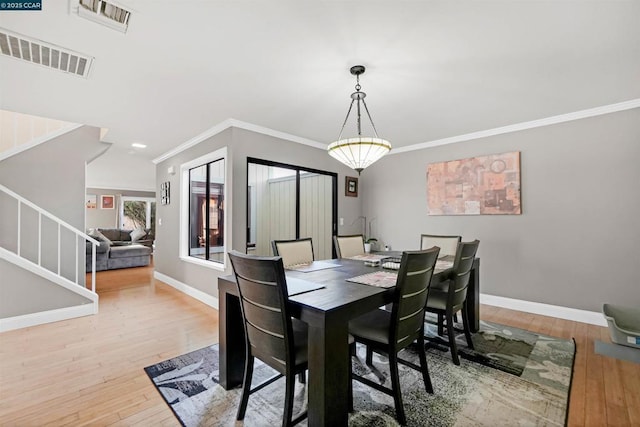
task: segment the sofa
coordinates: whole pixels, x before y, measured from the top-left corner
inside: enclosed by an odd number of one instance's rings
[[[153,232],[149,229],[138,229],[134,230],[130,229],[106,228],[97,228],[96,230],[106,237],[111,243],[111,244],[116,246],[129,245],[133,243],[140,244],[152,248],[154,241]]]
[[[153,239],[149,239],[147,231],[142,238],[140,232],[134,234],[132,230],[106,229],[91,229],[88,234],[100,242],[96,249],[96,271],[101,271],[133,267],[146,266],[150,264],[152,251]],[[86,272],[91,272],[92,264],[92,243],[86,242]]]

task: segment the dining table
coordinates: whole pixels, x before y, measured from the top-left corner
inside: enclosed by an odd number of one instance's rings
[[[342,259],[314,261],[309,268],[286,270],[287,280],[300,280],[318,285],[308,288],[313,290],[289,296],[290,314],[308,324],[308,426],[346,426],[348,422],[348,401],[350,370],[350,358],[348,340],[348,325],[350,320],[392,302],[395,287],[381,287],[346,281],[355,277],[384,270],[381,266],[370,266],[361,260]],[[246,351],[243,321],[235,276],[218,277],[219,315],[219,381],[224,389],[229,390],[240,386],[243,380]],[[472,331],[479,330],[479,259],[475,258],[468,290],[467,310]],[[431,284],[448,279],[451,268],[435,268]],[[401,253],[389,253],[388,256],[400,256]]]

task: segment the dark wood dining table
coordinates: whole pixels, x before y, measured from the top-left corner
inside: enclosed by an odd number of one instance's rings
[[[322,263],[332,263],[335,267],[306,272],[290,270],[286,272],[287,277],[323,284],[323,288],[289,297],[291,313],[295,317],[307,323],[309,328],[308,345],[308,426],[346,426],[348,422],[348,398],[350,365],[348,342],[348,322],[352,319],[391,302],[395,288],[384,288],[349,282],[345,279],[380,270],[380,267],[367,266],[361,261],[344,259],[322,261]],[[218,279],[219,306],[219,362],[220,384],[227,390],[240,386],[243,380],[245,357],[245,339],[237,287],[234,276],[225,276]],[[477,331],[479,327],[479,259],[475,259],[468,291],[468,311],[472,331]],[[445,280],[448,270],[435,270],[432,281]]]

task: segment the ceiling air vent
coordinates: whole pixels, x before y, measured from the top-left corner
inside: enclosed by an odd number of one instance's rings
[[[80,76],[87,77],[94,58],[77,52],[35,39],[31,38],[0,28],[0,50],[2,54],[11,57]]]
[[[94,0],[77,0],[78,4],[77,11],[78,15],[82,17],[96,22],[113,29],[126,33],[129,23],[129,19],[131,15],[131,11],[114,1]]]

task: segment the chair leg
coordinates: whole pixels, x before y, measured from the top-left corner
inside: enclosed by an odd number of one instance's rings
[[[446,315],[447,329],[449,344],[454,364],[460,365],[455,337],[455,330],[453,326],[453,313],[447,313]]]
[[[372,359],[373,352],[370,346],[367,346],[366,351],[366,364],[369,366],[373,366]]]
[[[237,413],[237,420],[243,420],[245,415],[249,397],[253,371],[254,361],[254,356],[248,356],[245,365],[245,369],[243,385],[242,393],[239,407]]]
[[[294,374],[287,374],[285,377],[286,388],[285,395],[285,402],[284,409],[282,426],[287,427],[292,425],[292,417],[294,398],[295,382],[295,378]]]
[[[418,338],[418,350],[420,361],[421,366],[421,370],[426,391],[431,394],[433,394],[433,387],[428,369],[425,348],[425,341],[422,333]]]
[[[437,332],[439,336],[444,336],[443,327],[444,320],[443,315],[444,314],[438,313],[438,321]]]
[[[401,425],[406,425],[406,418],[403,405],[400,386],[397,357],[397,353],[393,351],[390,351],[389,358],[389,367],[396,413],[398,421]]]
[[[298,373],[298,380],[300,384],[305,384],[306,382],[306,371],[300,371],[302,372]]]
[[[348,405],[348,410],[350,413],[354,411],[353,402],[353,363],[351,355],[355,355],[355,342],[350,347],[349,368],[349,372]]]
[[[469,321],[467,311],[466,301],[465,301],[462,312],[463,327],[468,347],[473,350],[474,348],[469,326]]]

